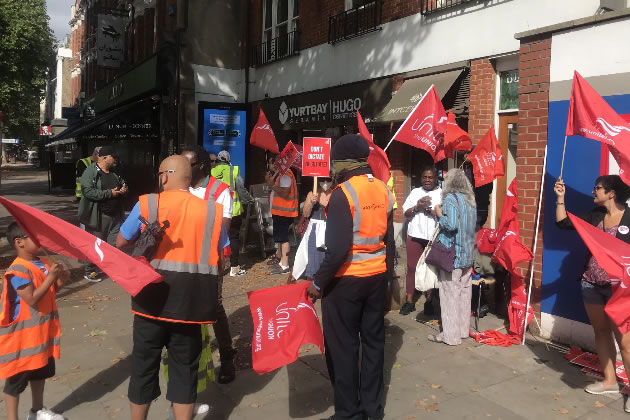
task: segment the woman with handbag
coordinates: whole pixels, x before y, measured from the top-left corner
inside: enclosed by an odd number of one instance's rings
[[[462,340],[469,337],[472,292],[471,285],[471,279],[473,260],[473,253],[475,242],[476,206],[474,193],[471,185],[462,169],[450,169],[446,175],[442,187],[442,204],[435,206],[435,211],[438,221],[440,232],[427,257],[427,263],[435,265],[439,268],[438,279],[441,309],[441,335],[428,335],[430,341],[452,345],[460,345]]]
[[[292,272],[286,283],[291,283],[303,276],[310,280],[318,270],[324,258],[325,253],[324,243],[326,224],[326,217],[325,210],[332,192],[332,182],[330,178],[324,178],[319,181],[319,191],[315,194],[311,191],[308,193],[296,231],[299,234],[303,236],[297,251]]]
[[[416,267],[423,252],[434,233],[437,226],[437,220],[433,207],[441,203],[441,190],[438,186],[437,168],[432,166],[424,168],[421,172],[421,187],[412,190],[403,205],[404,216],[408,219],[406,245],[407,260],[406,287],[406,301],[398,312],[402,315],[407,315],[416,310],[413,298],[415,287]]]
[[[586,392],[593,394],[620,393],[615,372],[616,350],[613,335],[619,346],[622,359],[627,371],[630,367],[630,334],[621,334],[604,310],[606,304],[613,294],[613,283],[606,273],[599,265],[592,255],[588,252],[585,263],[585,270],[581,277],[581,290],[585,308],[594,331],[596,349],[602,368],[604,379],[600,382],[592,383],[585,387]],[[630,196],[630,187],[624,184],[619,175],[605,175],[597,178],[592,192],[594,196],[594,203],[598,206],[582,217],[587,222],[611,235],[625,242],[630,244],[630,211],[626,203]],[[554,191],[557,195],[556,208],[556,225],[562,229],[575,229],[568,217],[565,205],[565,196],[566,188],[561,178],[555,182]],[[630,412],[630,403],[627,399],[624,408],[626,412]]]

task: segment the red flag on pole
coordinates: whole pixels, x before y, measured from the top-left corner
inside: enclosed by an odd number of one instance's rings
[[[511,298],[508,306],[509,328],[509,332],[522,338],[526,328],[524,320],[525,316],[525,310],[527,303],[527,292],[524,287],[523,282],[523,277],[515,271],[510,273],[511,281]],[[534,313],[531,305],[527,308],[529,312],[527,325],[529,324],[534,317]]]
[[[276,154],[279,154],[279,149],[278,144],[272,129],[264,113],[262,108],[260,108],[259,117],[257,122],[252,131],[250,138],[250,144],[257,147],[267,150]]]
[[[307,296],[306,291],[309,281],[295,284],[281,286],[248,292],[249,303],[254,326],[252,342],[252,359],[253,369],[259,374],[267,373],[297,360],[299,348],[304,344],[310,343],[316,345],[324,353],[323,336],[318,317],[313,305]]]
[[[134,296],[150,283],[162,281],[162,277],[147,263],[131,257],[114,247],[74,225],[42,211],[21,203],[11,201],[0,196],[0,202],[11,214],[16,221],[31,239],[51,252],[93,263],[103,270],[109,277],[129,293]]]
[[[495,250],[499,241],[507,231],[509,227],[515,225],[516,232],[518,229],[517,213],[518,209],[518,199],[517,182],[515,178],[510,185],[506,193],[499,225],[497,229],[489,229],[485,228],[480,230],[477,235],[477,246],[480,252],[492,254]]]
[[[630,186],[630,124],[616,112],[612,108],[576,70],[573,79],[566,133],[567,136],[578,135],[605,143],[619,166],[619,174],[624,182]]]
[[[630,331],[630,312],[628,308],[630,304],[630,245],[610,235],[572,214],[567,213],[573,225],[600,267],[607,273],[614,285],[612,297],[605,306],[605,311],[618,328],[623,335]]]
[[[446,158],[447,157],[453,158],[455,151],[468,151],[472,149],[472,143],[470,137],[467,132],[462,129],[457,125],[454,114],[449,110],[447,120],[446,131],[444,135],[444,145]]]
[[[491,126],[479,143],[469,155],[468,160],[472,163],[475,183],[475,188],[490,183],[495,179],[505,174],[503,162],[502,153],[495,134],[494,126]]]
[[[446,126],[447,116],[438,94],[434,86],[432,85],[403,123],[393,137],[393,139],[427,151],[432,157],[435,163],[445,158],[444,143],[444,134],[446,130]]]
[[[367,128],[363,120],[359,111],[357,111],[357,119],[359,134],[366,139],[370,148],[370,151],[368,159],[368,163],[372,170],[374,176],[382,181],[386,183],[389,181],[391,165],[385,152],[378,146],[374,143],[372,137]]]

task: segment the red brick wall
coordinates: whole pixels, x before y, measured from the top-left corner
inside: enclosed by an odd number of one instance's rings
[[[547,36],[521,40],[519,71],[518,149],[516,162],[517,168],[516,172],[519,191],[519,202],[518,215],[520,226],[520,233],[523,244],[531,249],[534,240],[535,222],[541,186],[541,178],[545,147],[547,143],[548,108],[550,74],[551,38]],[[539,228],[537,250],[534,262],[534,280],[532,298],[532,303],[536,312],[540,312],[541,285],[542,275],[542,255],[543,233]],[[520,271],[528,279],[530,275],[528,264],[521,264]],[[544,201],[539,225],[544,225]]]
[[[392,174],[394,178],[394,190],[398,207],[394,212],[394,222],[399,223],[404,223],[404,218],[402,208],[406,195],[404,188],[405,182],[405,175],[409,152],[409,146],[399,142],[393,141],[387,152],[390,161]]]
[[[477,144],[488,130],[495,122],[495,103],[494,103],[496,88],[496,71],[488,58],[471,60],[470,81],[469,114],[468,131],[471,137],[473,144]]]

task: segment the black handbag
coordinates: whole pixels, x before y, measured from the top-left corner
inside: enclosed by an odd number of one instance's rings
[[[451,247],[444,246],[437,238],[432,242],[430,250],[425,260],[425,262],[447,272],[452,272],[454,269],[454,260],[456,255],[455,238]],[[454,195],[459,205],[459,199],[454,193]]]
[[[132,257],[144,257],[150,262],[153,258],[162,239],[166,231],[164,230],[171,226],[168,220],[165,220],[161,227],[157,217],[157,203],[158,197],[150,197],[156,194],[150,194],[148,200],[149,208],[149,212],[151,220],[147,221],[144,217],[139,216],[139,220],[145,227],[134,244],[134,247],[131,254]]]

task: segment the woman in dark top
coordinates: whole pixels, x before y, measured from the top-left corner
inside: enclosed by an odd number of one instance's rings
[[[613,338],[613,333],[621,351],[621,355],[627,372],[630,371],[630,333],[623,335],[619,332],[603,309],[611,296],[613,288],[611,280],[606,273],[598,264],[594,257],[589,252],[581,282],[582,294],[587,314],[594,329],[597,353],[601,364],[604,375],[603,381],[591,384],[584,388],[586,392],[593,394],[618,393],[619,389],[615,373],[616,350]],[[630,243],[630,211],[625,202],[630,198],[630,187],[624,184],[618,175],[608,175],[597,177],[593,191],[594,203],[598,206],[581,218],[589,223],[625,242]],[[555,184],[554,190],[557,196],[556,209],[556,220],[557,226],[563,229],[574,229],[573,225],[567,215],[565,204],[565,186],[561,178]],[[630,403],[626,400],[625,411],[630,413]]]

